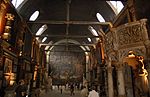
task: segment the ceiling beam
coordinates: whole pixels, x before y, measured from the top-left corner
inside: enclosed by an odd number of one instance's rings
[[[57,50],[46,50],[44,51],[56,52],[80,52],[78,53],[85,52],[91,52],[87,50],[86,51],[82,50],[59,50],[61,51]]]
[[[76,36],[72,35],[50,35],[46,34],[48,35],[35,35],[35,37],[48,37],[61,38],[100,38],[100,36],[96,36],[86,35],[83,36],[79,35],[74,35]]]
[[[66,46],[65,42],[64,44],[46,44],[42,43],[39,45],[44,46]],[[67,43],[67,45],[74,46],[94,46],[96,44],[71,44]]]
[[[30,24],[34,23],[32,24],[68,24],[81,25],[110,25],[108,26],[112,27],[112,23],[110,22],[100,22],[86,21],[53,21],[45,20],[42,20],[38,21],[29,21],[26,23]]]

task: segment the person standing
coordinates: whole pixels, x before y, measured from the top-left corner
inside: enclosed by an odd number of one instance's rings
[[[60,88],[60,89],[62,95],[63,88],[62,84]]]
[[[81,93],[81,97],[88,97],[88,89],[84,86],[83,85],[83,90],[82,88],[80,95]]]
[[[74,90],[74,84],[71,84],[70,87],[71,96],[74,95],[75,95]]]
[[[19,84],[15,91],[16,95],[16,97],[26,97],[26,94],[27,88],[25,84],[24,80],[20,80],[19,83]]]
[[[97,92],[96,91],[96,87],[92,87],[92,91],[90,91],[88,97],[99,97],[99,93]]]

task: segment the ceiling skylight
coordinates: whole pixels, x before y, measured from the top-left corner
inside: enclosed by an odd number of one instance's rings
[[[40,35],[48,28],[46,24],[44,25],[40,28],[39,29],[36,34],[36,35]]]
[[[120,13],[120,12],[123,8],[124,6],[121,1],[106,1],[110,6],[112,8],[116,15]]]
[[[87,46],[84,47],[89,51],[90,51],[90,48]]]
[[[94,36],[98,36],[98,34],[96,30],[91,26],[88,27],[88,28]]]
[[[100,21],[98,22],[105,22],[105,21],[101,14],[99,13],[96,14],[98,20]]]
[[[31,16],[29,20],[31,21],[35,21],[39,15],[39,11],[35,11]]]
[[[48,28],[46,24],[44,25],[40,28],[39,29],[36,34],[36,35],[40,35]],[[39,38],[40,37],[36,37],[37,41]]]
[[[22,4],[24,0],[13,0],[11,1],[15,8],[17,8],[20,4],[21,6],[21,2]]]
[[[80,46],[81,49],[85,51],[87,50],[82,46]]]
[[[47,37],[45,37],[42,39],[42,43],[46,41]]]
[[[90,43],[92,41],[91,38],[87,38]]]

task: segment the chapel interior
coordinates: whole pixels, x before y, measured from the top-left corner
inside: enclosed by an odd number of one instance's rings
[[[35,90],[42,87],[43,89],[49,85],[51,87],[55,85],[64,85],[73,83],[87,87],[96,86],[97,90],[99,93],[100,97],[150,97],[150,25],[150,0],[0,0],[0,90],[4,90],[7,95],[7,90],[13,89],[12,86],[23,79],[28,83],[28,93],[31,93]]]

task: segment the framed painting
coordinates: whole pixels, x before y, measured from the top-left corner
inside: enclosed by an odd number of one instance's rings
[[[12,72],[12,62],[13,64],[12,60],[6,57],[4,61],[4,73],[8,73]]]

